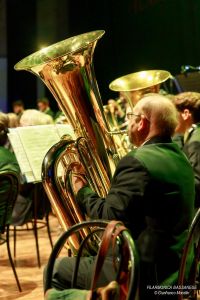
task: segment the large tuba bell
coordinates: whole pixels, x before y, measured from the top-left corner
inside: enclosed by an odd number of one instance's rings
[[[74,194],[70,182],[70,175],[74,168],[81,163],[85,169],[87,179],[94,189],[102,197],[106,196],[109,186],[111,177],[115,169],[116,164],[121,156],[115,144],[114,139],[107,122],[103,111],[103,107],[95,76],[93,65],[93,54],[97,42],[105,32],[101,30],[79,35],[65,40],[38,51],[18,62],[15,66],[15,70],[26,70],[38,76],[47,86],[54,96],[59,106],[64,113],[68,121],[72,126],[76,136],[75,140],[68,137],[63,139],[51,148],[44,159],[42,175],[44,187],[59,221],[64,230],[76,223],[81,222],[84,218],[74,198]],[[66,174],[58,176],[57,172],[59,164],[63,166]],[[73,240],[73,246],[77,248],[77,240]]]

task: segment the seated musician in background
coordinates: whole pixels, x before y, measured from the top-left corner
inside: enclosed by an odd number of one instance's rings
[[[7,143],[7,136],[9,120],[7,115],[1,112],[0,113],[0,172],[4,171],[9,172],[13,172],[17,174],[18,175],[20,174],[20,170],[14,154],[8,149],[5,147]],[[7,188],[1,181],[0,188],[0,199],[3,200],[7,192]],[[0,216],[2,216],[1,208],[1,204],[0,207]]]
[[[196,191],[195,206],[200,208],[200,93],[194,92],[184,92],[177,95],[174,100],[176,107],[178,111],[179,119],[178,125],[175,132],[182,134],[183,138],[183,150],[187,156],[193,168],[195,176],[195,187]]]
[[[49,104],[49,100],[48,99],[44,97],[45,98],[41,98],[37,100],[37,104],[38,110],[52,117],[53,119],[54,117],[54,113],[51,109]]]
[[[9,123],[9,119],[8,115],[5,114],[0,112],[0,172],[3,171],[11,171],[16,173],[19,177],[21,180],[21,175],[19,166],[15,156],[13,152],[7,148],[8,143],[8,139],[7,135]],[[26,189],[26,193],[31,190],[30,189],[30,185],[29,184],[25,185],[20,184],[20,190],[16,200],[14,208],[12,214],[12,221],[11,223],[15,225],[16,220],[24,220],[24,216],[26,212],[29,207],[27,200],[26,199],[25,204],[22,211],[17,208],[21,205],[21,199],[25,199],[25,191]],[[4,193],[5,193],[4,186],[0,185],[0,197],[3,197]]]
[[[109,193],[105,199],[101,198],[87,186],[85,180],[79,176],[73,176],[73,183],[77,196],[77,201],[83,212],[92,219],[121,220],[131,231],[133,237],[137,244],[140,261],[140,299],[154,299],[154,290],[148,290],[148,286],[163,285],[168,285],[176,283],[180,260],[188,229],[193,217],[194,203],[194,177],[192,168],[188,160],[176,144],[172,142],[171,138],[177,125],[177,115],[176,108],[170,100],[163,96],[157,94],[146,96],[137,103],[132,111],[126,114],[129,121],[128,132],[130,141],[137,147],[120,160],[113,177]],[[52,286],[59,290],[70,288],[74,263],[74,258],[58,258],[53,273]],[[81,261],[77,283],[80,288],[86,289],[90,288],[90,283],[94,257],[84,257]],[[107,259],[103,269],[103,276],[97,286],[102,286],[114,279],[114,272],[112,259]]]
[[[0,171],[12,171],[17,173],[18,175],[20,171],[18,164],[14,154],[8,149],[5,146],[7,143],[8,138],[7,137],[8,127],[9,123],[9,119],[7,115],[1,112],[0,113]]]
[[[18,116],[18,120],[19,120],[21,116],[24,111],[25,110],[23,101],[22,100],[18,100],[13,102],[12,101],[12,105],[13,113],[14,113]]]

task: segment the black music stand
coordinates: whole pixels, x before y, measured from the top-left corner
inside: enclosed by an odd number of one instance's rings
[[[174,81],[175,87],[176,85],[177,90],[179,93],[189,91],[196,92],[200,92],[200,72],[198,71],[194,71],[196,72],[188,72],[176,75]]]

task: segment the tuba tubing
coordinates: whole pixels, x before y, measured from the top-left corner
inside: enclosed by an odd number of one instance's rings
[[[72,224],[80,223],[85,220],[85,219],[78,206],[74,210],[74,202],[73,197],[70,193],[66,194],[65,186],[65,182],[59,180],[58,173],[58,169],[59,161],[62,161],[67,148],[74,142],[72,141],[63,139],[51,147],[45,156],[42,167],[42,179],[44,188],[47,194],[53,209],[62,228],[66,230],[72,226]],[[75,236],[69,240],[70,246],[73,252],[79,247],[80,241],[83,238],[87,235],[86,229],[79,238]],[[51,176],[48,175],[51,174]]]

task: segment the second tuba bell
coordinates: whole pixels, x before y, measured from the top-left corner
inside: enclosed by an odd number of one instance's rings
[[[163,70],[146,70],[125,75],[116,79],[109,84],[109,88],[113,91],[120,92],[124,97],[127,101],[130,107],[132,108],[135,104],[136,102],[140,100],[143,95],[147,93],[158,93],[160,88],[161,83],[165,82],[168,79],[172,77],[172,76],[169,71]]]

